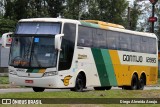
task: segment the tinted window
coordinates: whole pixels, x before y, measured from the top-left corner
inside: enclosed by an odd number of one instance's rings
[[[92,46],[92,29],[87,27],[79,26],[78,35],[78,44],[79,46],[90,47]]]
[[[149,53],[154,54],[156,54],[157,47],[156,44],[157,43],[156,40],[157,39],[151,38],[148,39],[149,47],[148,45],[149,49]]]
[[[19,23],[17,27],[17,29],[15,33],[16,34],[58,34],[60,33],[60,29],[61,27],[60,23],[56,23],[42,22],[24,22],[26,23],[22,22],[24,23]]]
[[[107,48],[106,39],[106,34],[107,34],[105,30],[98,29],[94,29],[93,34],[93,47],[103,48]]]
[[[65,23],[64,26],[64,32],[63,30],[64,36],[62,40],[62,46],[61,44],[62,51],[60,53],[59,66],[59,70],[65,70],[70,69],[72,62],[74,50],[75,41],[76,31],[76,26],[75,24],[71,24]]]
[[[118,32],[108,31],[107,34],[107,45],[109,49],[118,49],[119,43],[119,33]]]
[[[131,50],[131,38],[130,34],[120,33],[120,43],[119,48],[120,50],[129,51]]]
[[[140,52],[140,45],[141,47],[140,43],[141,44],[140,40],[141,42],[141,37],[140,36],[132,35],[132,42],[131,47],[133,52]]]
[[[63,30],[64,34],[64,37],[62,37],[70,42],[75,43],[76,29],[76,25],[75,24],[71,24],[65,23],[64,26],[64,32]]]
[[[149,51],[148,42],[148,37],[141,37],[141,52],[144,53],[148,53],[149,52],[148,49]]]

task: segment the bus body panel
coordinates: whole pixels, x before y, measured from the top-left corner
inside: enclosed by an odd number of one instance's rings
[[[84,72],[86,75],[86,86],[100,86],[99,74],[98,73],[96,67],[95,61],[93,57],[93,55],[91,49],[91,48],[84,47],[82,48],[83,47],[78,47],[77,50],[77,54],[78,66],[77,68],[79,69],[77,69],[80,73],[80,71],[84,71]],[[77,74],[78,76],[78,73]]]
[[[88,56],[92,56],[92,55],[88,54],[88,53],[86,50],[89,48],[83,47],[82,51],[80,52],[81,58],[78,58],[83,61],[78,64],[79,65],[78,68],[83,68],[86,74],[90,73],[90,76],[87,76],[87,83],[95,78],[91,70],[98,73],[97,74],[95,74],[99,76],[99,80],[96,81],[100,81],[100,85],[98,86],[127,86],[131,85],[131,80],[134,73],[136,73],[138,74],[138,78],[139,80],[141,75],[143,72],[146,76],[146,85],[148,85],[155,84],[157,81],[157,64],[158,64],[156,59],[155,63],[151,62],[146,62],[146,57],[155,58],[158,56],[149,54],[148,55],[141,53],[141,54],[133,52],[129,52],[113,50],[103,49],[91,49],[93,56],[93,58],[94,59],[90,62],[87,60]],[[123,58],[123,54],[126,55],[126,54],[135,55],[135,56],[137,55],[142,56],[143,60],[143,62],[139,62],[138,60],[139,59],[133,59],[133,62],[125,62]],[[95,82],[94,84],[96,86],[97,86]],[[88,83],[87,86],[90,86]],[[87,67],[82,67],[85,66]],[[136,62],[137,60],[138,62]],[[92,65],[89,65],[90,64]],[[89,68],[91,69],[88,69]]]

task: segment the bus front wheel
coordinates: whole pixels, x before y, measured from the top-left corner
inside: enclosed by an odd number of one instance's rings
[[[43,92],[45,89],[46,88],[36,87],[32,87],[33,91],[36,92]]]
[[[76,79],[76,83],[74,88],[71,88],[71,91],[82,92],[84,87],[85,87],[85,82],[83,77],[82,74],[78,74],[77,78]]]

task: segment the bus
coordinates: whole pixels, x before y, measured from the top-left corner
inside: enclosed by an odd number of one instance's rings
[[[9,53],[11,44],[12,38],[11,39],[12,32],[10,32],[2,34],[2,37],[0,37],[0,75],[8,75],[8,67]]]
[[[11,37],[13,33],[14,32],[7,32],[9,33],[4,33],[2,36],[1,41],[2,47],[6,47],[4,48],[8,47],[9,48],[12,41],[12,37]]]
[[[72,91],[82,92],[87,87],[93,88],[96,90],[108,90],[116,86],[123,88],[121,89],[136,90],[142,90],[145,85],[153,85],[157,83],[158,69],[158,44],[156,35],[152,33],[136,32],[137,31],[126,30],[123,26],[119,25],[96,20],[77,20],[58,18],[33,18],[29,19],[21,19],[18,23],[12,37],[12,42],[10,50],[9,67],[9,80],[11,85],[17,85],[21,86],[32,87],[34,92],[42,92],[46,89],[69,89]]]

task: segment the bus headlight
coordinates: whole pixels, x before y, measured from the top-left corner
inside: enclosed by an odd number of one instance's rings
[[[9,73],[13,75],[17,75],[17,72],[14,70],[9,70]]]
[[[51,76],[58,75],[58,72],[56,71],[49,71],[51,72],[46,72],[42,75],[45,76]]]

